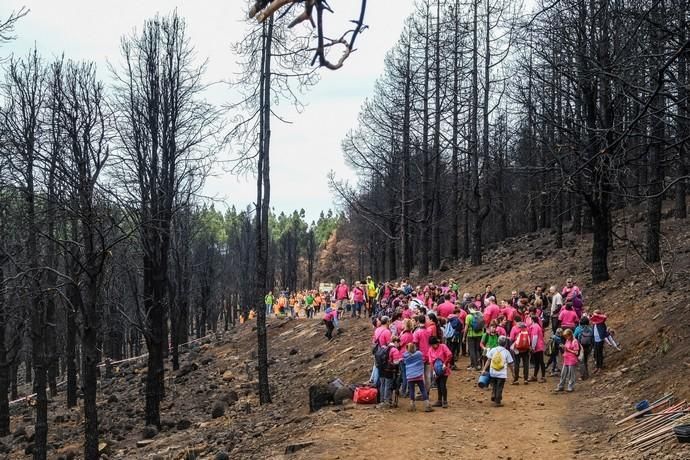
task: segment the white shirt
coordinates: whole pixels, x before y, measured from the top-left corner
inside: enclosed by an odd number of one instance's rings
[[[489,364],[489,369],[490,377],[495,378],[502,378],[507,379],[508,375],[508,365],[513,363],[513,358],[509,351],[504,348],[499,346],[493,348],[487,352],[487,358],[490,362],[493,357],[496,353],[501,353],[503,357],[504,366],[502,370],[496,370],[491,367],[491,364]]]
[[[563,300],[561,294],[557,292],[552,297],[551,312],[552,316],[557,310],[559,310],[563,304]]]

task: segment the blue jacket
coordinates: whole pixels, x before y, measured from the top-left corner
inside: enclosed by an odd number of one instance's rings
[[[423,376],[424,372],[424,365],[423,356],[420,350],[413,353],[405,352],[403,356],[405,367],[406,378],[409,382],[409,380],[417,379]]]

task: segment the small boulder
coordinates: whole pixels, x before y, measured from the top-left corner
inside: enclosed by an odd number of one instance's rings
[[[119,399],[116,394],[112,394],[108,397],[107,402],[110,404],[118,403]]]
[[[222,398],[225,402],[229,405],[233,404],[239,400],[239,396],[237,392],[233,390],[231,390],[224,394]]]
[[[229,460],[229,455],[228,453],[224,451],[220,451],[219,453],[218,451],[214,457],[214,460]]]
[[[185,376],[198,369],[198,365],[194,362],[190,362],[185,364],[181,366],[177,373],[177,377],[181,377]]]
[[[190,428],[192,424],[190,420],[186,419],[182,419],[177,422],[176,427],[178,430],[182,431]]]
[[[222,417],[225,413],[226,405],[225,401],[217,401],[213,404],[212,408],[211,413],[212,418],[217,418]]]
[[[144,439],[152,439],[156,436],[158,435],[158,430],[156,426],[151,425],[147,425],[142,432],[142,435]]]
[[[235,377],[232,371],[228,370],[224,372],[222,377],[223,381],[230,382],[234,380],[235,378]]]

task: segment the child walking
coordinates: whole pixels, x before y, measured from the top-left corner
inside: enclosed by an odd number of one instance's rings
[[[422,353],[418,351],[414,343],[407,344],[407,350],[404,354],[403,358],[406,371],[406,377],[408,385],[408,389],[411,401],[409,411],[415,411],[415,384],[419,389],[424,402],[425,412],[429,412],[433,411],[424,382],[424,359]]]

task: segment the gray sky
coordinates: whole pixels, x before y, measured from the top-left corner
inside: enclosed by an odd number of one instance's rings
[[[339,144],[347,131],[355,126],[360,105],[372,91],[374,81],[382,72],[384,55],[398,39],[404,20],[412,11],[413,0],[370,0],[366,20],[370,27],[358,40],[358,51],[347,60],[344,68],[335,72],[322,70],[320,83],[305,96],[306,109],[301,115],[282,106],[280,113],[293,123],[289,125],[274,123],[272,134],[272,204],[277,212],[305,208],[308,219],[315,219],[320,211],[334,207],[333,198],[328,189],[326,177],[329,170],[335,170],[340,177],[354,178],[354,173],[345,165]],[[108,1],[86,0],[3,0],[0,9],[0,18],[24,5],[32,10],[17,26],[17,40],[1,50],[0,54],[24,54],[35,44],[44,57],[51,58],[64,52],[67,58],[92,60],[97,63],[103,77],[107,77],[106,62],[119,63],[119,38],[136,27],[140,28],[144,21],[158,12],[165,14],[176,8],[188,21],[189,33],[200,57],[209,59],[207,81],[229,80],[236,68],[235,59],[230,50],[230,44],[240,39],[245,28],[245,0],[126,0]],[[228,206],[246,207],[255,200],[254,179],[234,176],[217,167],[204,192],[215,197]],[[326,18],[335,35],[344,29],[340,25],[357,16],[359,0],[332,0],[331,4],[338,16]],[[220,105],[229,102],[233,94],[214,93],[212,102]],[[228,161],[233,154],[227,151],[220,158]]]

